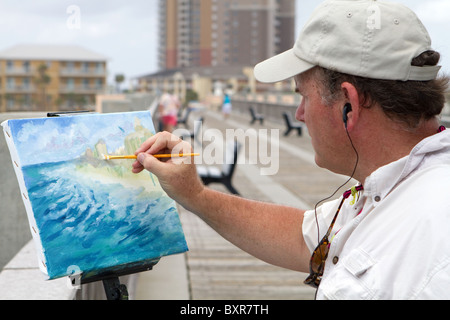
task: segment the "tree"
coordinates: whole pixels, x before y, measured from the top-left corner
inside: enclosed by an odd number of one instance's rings
[[[192,101],[197,101],[198,99],[198,93],[195,91],[191,89],[187,89],[185,99],[185,104],[187,105]]]
[[[47,104],[46,89],[51,80],[50,76],[46,73],[49,67],[45,64],[41,64],[38,68],[38,77],[34,79],[34,81],[37,86],[40,90],[40,100],[42,108],[39,109],[46,110],[47,108]]]
[[[117,87],[117,92],[120,92],[120,84],[125,81],[125,76],[122,74],[116,74],[115,76],[115,80]]]

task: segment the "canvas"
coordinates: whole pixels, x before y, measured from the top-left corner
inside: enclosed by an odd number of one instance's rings
[[[122,272],[128,268],[151,263],[164,256],[184,252],[188,250],[175,203],[165,193],[159,184],[156,176],[146,171],[136,175],[131,172],[132,160],[104,161],[103,154],[118,155],[132,154],[148,138],[155,134],[150,112],[132,112],[111,114],[88,114],[49,118],[9,120],[2,124],[28,216],[31,231],[37,247],[40,268],[51,280],[69,275],[79,269],[85,278],[107,272]]]

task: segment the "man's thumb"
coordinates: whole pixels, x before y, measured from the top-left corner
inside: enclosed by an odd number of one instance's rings
[[[137,161],[140,162],[145,169],[154,173],[157,171],[160,161],[158,160],[154,157],[146,153],[140,153],[137,157]]]

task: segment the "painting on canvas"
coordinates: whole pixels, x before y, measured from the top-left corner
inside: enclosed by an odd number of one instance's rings
[[[76,115],[64,117],[14,120],[2,123],[27,211],[32,233],[37,246],[41,269],[52,279],[69,275],[77,268],[85,275],[95,275],[107,270],[112,272],[156,260],[163,256],[187,251],[187,246],[174,201],[167,196],[160,186],[156,177],[148,172],[143,172],[137,175],[131,172],[132,160],[105,161],[102,154],[119,155],[132,154],[144,141],[155,133],[150,112],[133,112],[129,113]]]

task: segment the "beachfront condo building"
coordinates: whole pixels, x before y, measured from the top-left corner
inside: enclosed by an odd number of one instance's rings
[[[0,51],[0,112],[23,111],[76,111],[95,104],[95,94],[103,93],[106,87],[107,67],[107,57],[79,46],[65,45],[19,45]]]

